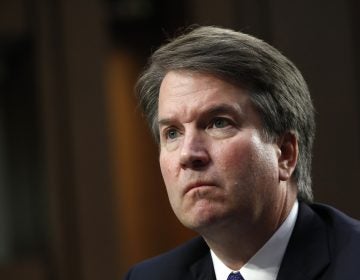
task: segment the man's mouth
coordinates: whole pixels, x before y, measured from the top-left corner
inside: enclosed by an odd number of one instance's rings
[[[214,187],[216,185],[212,182],[208,181],[196,181],[196,182],[189,184],[185,187],[184,191],[184,195],[189,192],[195,189],[206,188],[210,187]]]

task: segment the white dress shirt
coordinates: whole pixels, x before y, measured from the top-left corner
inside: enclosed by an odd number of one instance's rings
[[[239,271],[245,280],[276,280],[282,260],[297,218],[298,210],[298,203],[296,200],[288,216],[284,222],[272,236],[243,267]],[[215,254],[211,249],[211,255],[217,280],[227,280],[228,275],[233,271],[224,264]]]

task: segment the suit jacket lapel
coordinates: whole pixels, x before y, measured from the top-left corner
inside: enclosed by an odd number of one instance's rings
[[[190,268],[191,273],[194,280],[216,280],[216,278],[210,253],[210,249],[207,249],[207,253],[201,258],[199,259],[195,262],[193,264]]]
[[[321,274],[330,262],[330,254],[328,244],[328,235],[326,226],[319,216],[308,206],[304,203],[300,203],[299,212],[297,220],[280,268],[277,280],[284,280],[290,279],[294,280],[303,279],[311,280],[321,275]]]

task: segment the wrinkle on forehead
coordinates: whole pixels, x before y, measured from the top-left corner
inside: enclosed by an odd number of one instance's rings
[[[176,92],[180,89],[186,87],[190,87],[199,82],[197,81],[202,81],[201,89],[193,91],[191,93],[195,93],[199,91],[210,89],[217,85],[213,75],[200,73],[182,70],[177,71],[172,71],[168,72],[164,78],[160,88],[160,92],[162,87],[168,87]],[[181,76],[181,79],[178,77]]]
[[[242,111],[243,106],[247,107],[249,99],[247,94],[241,94],[240,92],[244,93],[244,90],[218,78],[213,75],[188,71],[170,71],[165,77],[160,89],[159,102],[159,118],[168,118],[173,115],[178,115],[182,117],[185,122],[189,122],[196,111],[197,112],[207,109],[209,107],[215,107],[225,100],[233,106],[236,111]]]
[[[205,115],[205,116],[221,114],[234,114],[234,113],[239,116],[244,116],[244,111],[242,107],[238,104],[216,103],[214,104],[208,104],[202,107],[197,107],[194,109],[193,107],[192,115],[189,111],[188,115],[192,116],[195,112],[197,113],[201,116]],[[173,122],[172,118],[161,118],[158,122],[159,125],[168,125],[172,123],[174,123]],[[192,121],[191,117],[189,120],[183,122],[188,123]],[[182,116],[186,116],[185,110],[184,109]]]

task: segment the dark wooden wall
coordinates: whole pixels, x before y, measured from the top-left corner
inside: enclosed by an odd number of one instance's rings
[[[169,206],[157,163],[157,149],[137,109],[132,93],[134,83],[148,56],[168,34],[173,35],[178,28],[195,23],[217,25],[233,28],[258,36],[277,47],[299,67],[308,82],[317,111],[317,137],[315,142],[313,175],[316,200],[330,204],[360,219],[359,189],[360,159],[359,139],[360,135],[360,56],[358,50],[360,46],[359,3],[354,0],[315,1],[255,0],[196,0],[178,1],[176,5],[164,0],[138,0],[134,2],[146,4],[148,14],[131,12],[126,5],[116,12],[117,4],[132,1],[66,0],[15,0],[1,2],[0,7],[0,102],[0,196],[0,229],[0,244],[4,245],[0,251],[0,279],[69,280],[119,279],[131,264],[168,249],[193,235],[178,223]],[[7,64],[22,71],[12,73],[12,86],[5,91],[2,82]],[[23,231],[13,226],[17,218],[26,221]],[[15,65],[9,57],[8,53],[23,56]],[[27,232],[22,235],[12,235],[17,232]],[[27,240],[20,244],[15,240]]]

